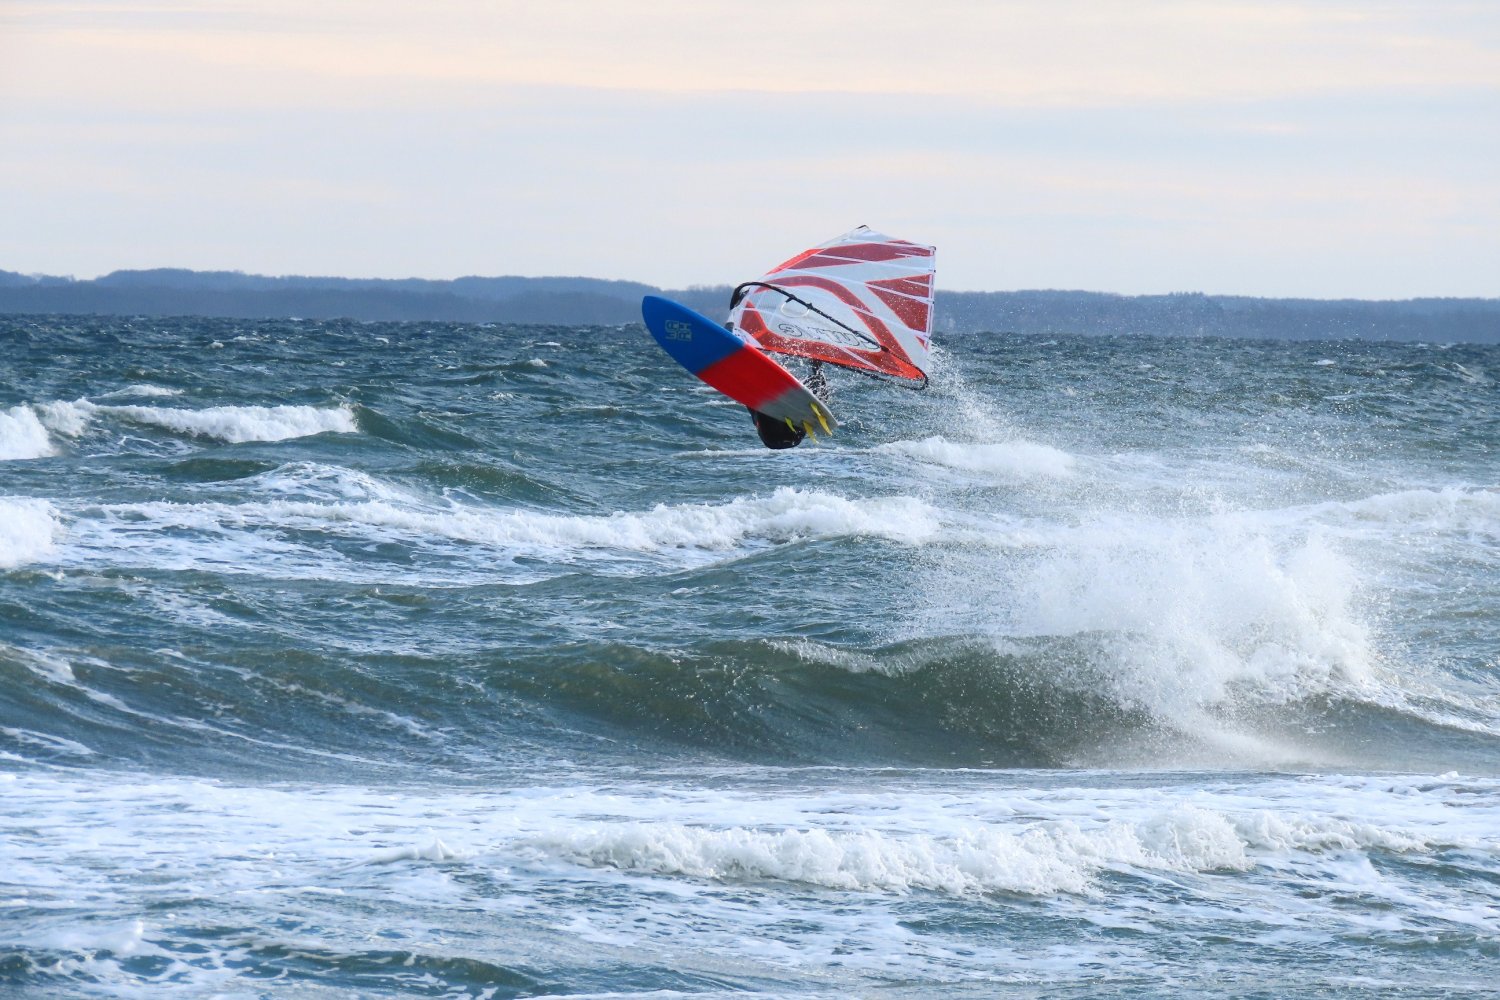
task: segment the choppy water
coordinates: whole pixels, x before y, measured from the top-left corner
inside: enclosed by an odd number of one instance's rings
[[[691,384],[638,330],[10,318],[0,325],[0,992],[16,997],[257,997],[618,995],[937,996],[1437,996],[1494,990],[1500,939],[1500,348],[970,336],[948,342],[933,389],[922,395],[851,379],[837,385],[838,437],[784,454],[760,449],[744,411]]]

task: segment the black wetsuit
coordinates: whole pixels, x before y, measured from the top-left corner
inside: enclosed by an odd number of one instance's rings
[[[791,426],[784,420],[778,420],[750,408],[752,419],[762,443],[768,448],[780,450],[794,447],[801,443],[807,434],[804,429]],[[829,395],[829,387],[820,362],[814,360],[811,371],[804,384],[818,399],[826,403]]]
[[[811,371],[804,383],[809,390],[822,402],[827,403],[830,392],[821,361],[812,361]]]
[[[760,412],[750,409],[752,420],[762,443],[768,448],[777,450],[791,448],[801,443],[805,436],[805,430],[791,426],[784,420],[778,420]]]
[[[761,442],[769,449],[778,450],[793,448],[800,444],[806,436],[806,430],[788,424],[787,420],[778,420],[747,406]],[[820,400],[827,401],[828,388],[821,362],[814,361],[811,375],[805,384]],[[743,286],[736,289],[730,304],[731,311],[737,306],[745,291]],[[725,322],[724,329],[734,332],[733,322]]]

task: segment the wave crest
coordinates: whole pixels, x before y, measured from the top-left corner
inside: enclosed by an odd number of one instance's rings
[[[305,405],[253,406],[221,406],[195,410],[132,405],[103,407],[98,408],[128,421],[160,427],[177,432],[235,443],[258,441],[272,442],[327,433],[355,433],[359,428],[352,407],[346,404],[332,409]]]
[[[1006,893],[1037,896],[1093,893],[1100,874],[1141,872],[1198,873],[1253,870],[1258,855],[1345,850],[1423,851],[1433,845],[1405,831],[1323,815],[1281,815],[1261,810],[1241,814],[1186,804],[1128,820],[1088,826],[1067,819],[1023,825],[965,824],[941,834],[855,829],[808,829],[709,828],[675,822],[592,823],[529,837],[521,845],[583,865],[709,879],[798,882],[846,891],[907,893],[920,890],[956,895]]]
[[[18,405],[0,412],[0,461],[23,460],[46,457],[57,453],[45,427],[32,408],[25,405]]]
[[[48,450],[38,454],[54,454],[45,433],[49,431],[69,437],[78,437],[100,416],[159,428],[176,433],[211,438],[229,443],[272,442],[327,433],[355,433],[359,428],[354,408],[346,403],[333,408],[307,405],[245,406],[220,406],[195,409],[138,405],[103,405],[82,398],[71,401],[51,401],[29,406],[14,407],[7,413],[0,413],[0,457],[5,457],[5,441],[25,435],[33,442],[39,433]],[[7,428],[6,420],[16,421],[15,429]],[[10,457],[38,457],[30,454]]]
[[[10,568],[35,561],[54,550],[56,535],[61,531],[56,512],[52,505],[45,501],[26,498],[6,497],[0,499],[0,568]]]

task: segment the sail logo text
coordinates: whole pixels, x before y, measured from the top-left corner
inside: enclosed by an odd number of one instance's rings
[[[667,339],[678,341],[692,341],[692,328],[690,323],[676,320],[668,320],[665,324],[665,334]]]
[[[821,341],[846,347],[869,348],[859,338],[848,331],[834,327],[808,327],[788,322],[782,322],[777,325],[777,331],[786,336],[798,339]]]

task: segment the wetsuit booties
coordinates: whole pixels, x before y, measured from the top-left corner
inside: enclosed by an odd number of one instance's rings
[[[805,431],[788,425],[786,421],[773,418],[767,415],[751,409],[750,413],[755,427],[762,443],[768,448],[777,450],[795,447],[805,438]]]

